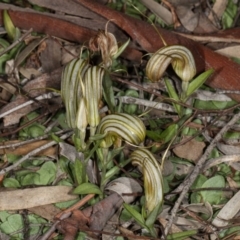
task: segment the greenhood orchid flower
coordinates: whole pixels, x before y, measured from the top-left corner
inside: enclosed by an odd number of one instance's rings
[[[138,166],[141,172],[143,173],[144,185],[146,201],[146,208],[148,212],[149,213],[154,210],[154,208],[160,205],[161,206],[163,202],[163,179],[161,170],[161,166],[149,150],[145,149],[138,149],[133,152],[130,157],[132,160],[132,164]]]
[[[163,75],[170,63],[172,65],[173,69],[183,82],[182,86],[184,91],[186,92],[188,86],[188,82],[195,76],[196,72],[196,68],[194,59],[192,53],[186,47],[178,45],[174,45],[170,46],[166,46],[160,49],[155,53],[152,56],[148,62],[146,68],[146,74],[151,82],[158,82]]]
[[[101,143],[101,147],[105,147],[105,148],[109,147],[119,139],[125,140],[131,144],[138,145],[145,140],[146,132],[145,126],[142,121],[138,117],[124,113],[120,113],[118,114],[112,114],[104,117],[101,121],[98,127],[97,132],[97,133],[102,134],[104,134],[104,138]]]
[[[105,70],[101,67],[89,65],[85,60],[79,59],[74,59],[69,63],[65,66],[62,76],[61,95],[66,107],[66,119],[67,123],[71,128],[79,130],[79,136],[81,140],[81,148],[84,149],[85,145],[84,141],[86,133],[86,127],[90,124],[90,134],[94,136],[96,128],[100,121],[99,111],[98,107],[102,97],[102,80]]]

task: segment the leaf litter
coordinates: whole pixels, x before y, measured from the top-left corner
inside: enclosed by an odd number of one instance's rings
[[[238,205],[239,167],[235,164],[239,162],[238,149],[239,134],[237,129],[232,127],[239,124],[239,111],[237,103],[224,93],[214,89],[204,84],[211,72],[186,79],[179,64],[171,60],[173,71],[163,71],[156,81],[163,77],[163,85],[159,88],[145,88],[154,74],[156,61],[165,61],[156,58],[147,71],[149,57],[145,56],[140,64],[128,62],[119,56],[126,41],[126,35],[115,32],[118,41],[123,41],[117,49],[107,26],[99,36],[102,56],[88,50],[63,39],[51,37],[44,37],[34,42],[34,38],[28,40],[17,35],[21,30],[5,20],[6,33],[16,39],[11,41],[5,34],[0,38],[14,45],[11,51],[18,49],[18,55],[7,56],[13,63],[14,71],[7,70],[7,61],[3,61],[4,67],[1,73],[2,90],[1,95],[2,105],[0,115],[3,119],[1,134],[1,172],[2,180],[0,222],[0,230],[2,235],[6,234],[17,239],[26,239],[27,234],[33,239],[80,239],[93,238],[112,239],[179,239],[198,238],[202,235],[208,239],[217,239],[221,237],[236,239],[239,232],[239,225],[232,226],[231,221],[240,210]],[[175,30],[181,31],[181,27],[193,33],[207,33],[237,25],[236,3],[232,1],[227,2],[215,1],[213,5],[204,6],[198,1],[192,4],[180,1],[163,1],[157,13],[149,2],[146,6],[138,2],[121,4],[123,2],[110,3],[112,8],[119,9],[123,5],[127,14],[143,19],[147,15],[146,21],[166,27],[173,23]],[[103,96],[99,99],[85,95],[84,87],[89,78],[82,73],[82,77],[76,85],[79,91],[76,96],[70,82],[61,87],[61,73],[66,72],[67,79],[70,72],[63,69],[61,59],[68,59],[70,63],[77,57],[90,61],[86,67],[92,75],[97,74],[92,66],[110,71],[103,78]],[[78,103],[82,98],[80,122],[86,113],[87,125],[72,131],[66,123],[67,114],[72,118],[72,107],[78,109]],[[95,129],[90,116],[93,112],[95,121],[99,109],[106,107],[100,115],[100,127]],[[28,209],[29,227],[25,221],[20,209]],[[175,52],[183,58],[187,57],[187,49],[183,48],[182,52]],[[68,103],[71,94],[76,100],[77,106],[71,106],[72,102]],[[43,11],[49,12],[47,3],[43,1]],[[165,45],[166,49],[177,51],[181,49]],[[98,110],[86,104],[94,104],[97,99]],[[157,192],[163,192],[165,198],[153,195]],[[98,86],[92,88],[92,92],[102,91]],[[84,1],[80,1],[85,8],[91,6]],[[130,128],[133,121],[139,129]],[[146,136],[139,135],[146,127]],[[133,136],[131,139],[125,129],[132,132]],[[164,37],[160,33],[159,41],[164,41]],[[214,49],[220,49],[221,45],[215,44]],[[80,74],[77,69],[73,69],[73,74]],[[222,122],[224,127],[220,127],[216,122]],[[130,163],[136,161],[138,168]],[[66,111],[63,106],[70,104]],[[109,41],[113,42],[101,49]],[[239,57],[233,53],[232,58]],[[226,145],[234,139],[233,144]],[[123,131],[118,133],[117,127]],[[33,227],[34,223],[41,227]],[[205,12],[210,12],[207,18]],[[174,21],[168,18],[172,15]],[[166,230],[159,230],[163,226]]]

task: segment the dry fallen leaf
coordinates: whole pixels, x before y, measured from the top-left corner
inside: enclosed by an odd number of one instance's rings
[[[215,52],[219,53],[220,54],[225,56],[230,57],[240,58],[240,46],[238,45],[234,46],[231,46],[216,50]]]
[[[1,148],[0,150],[0,154],[8,154],[21,155],[25,155],[30,152],[37,148],[38,148],[50,142],[50,140],[42,140],[38,141],[22,145],[13,149],[14,148]],[[56,146],[53,146],[39,153],[38,155],[42,155],[55,158],[57,153],[57,149]],[[10,144],[18,143],[21,141],[9,141],[7,142],[3,142],[5,143],[0,145],[1,146],[2,146]]]
[[[61,45],[56,42],[56,40],[54,40],[51,38],[45,40],[46,46],[46,48],[40,53],[40,57],[42,68],[44,72],[49,73],[61,67],[61,57],[62,53],[61,49]]]
[[[238,191],[224,206],[219,212],[212,222],[213,225],[217,227],[223,227],[227,225],[228,225],[229,221],[230,220],[239,212],[240,208],[240,200],[239,202],[240,195],[240,191]]]
[[[173,24],[173,20],[171,12],[166,8],[159,3],[155,2],[157,1],[149,0],[141,0],[142,3],[151,11],[157,16],[164,21],[167,25],[171,25]]]
[[[72,187],[64,186],[51,186],[49,187],[42,187],[30,188],[8,191],[2,191],[0,195],[0,210],[15,210],[32,208],[32,207],[44,205],[54,203],[62,202],[75,199],[79,197],[76,195],[70,194]]]
[[[29,82],[23,87],[23,91],[28,94],[32,97],[36,97],[46,92],[48,88],[59,89],[60,87],[60,82],[62,69],[60,68],[49,74],[45,73],[40,76]],[[18,123],[21,117],[25,116],[30,112],[40,107],[40,103],[34,103],[18,110],[13,112],[14,113],[9,114],[4,117],[4,126],[7,126]],[[0,110],[0,114],[2,114],[28,101],[29,99],[23,95],[19,94],[13,101],[6,105]],[[57,101],[57,99],[51,99],[52,101],[55,100]],[[60,103],[59,101],[58,106]]]
[[[205,143],[204,142],[200,142],[195,139],[193,139],[182,145],[180,145],[174,148],[173,151],[178,157],[187,159],[191,161],[195,161],[202,155],[204,147],[205,147]],[[187,138],[183,138],[183,142],[185,139]]]
[[[219,21],[221,19],[224,12],[226,8],[229,1],[227,0],[216,0],[214,3],[212,10],[211,12],[210,10],[210,13],[208,17],[216,26],[217,24],[216,25],[216,20]]]
[[[34,208],[28,208],[29,211],[42,217],[50,221],[53,221],[55,216],[61,212],[62,210],[56,207],[52,204],[47,204],[47,205],[32,207]]]
[[[139,183],[135,180],[131,178],[124,177],[120,177],[110,182],[105,189],[111,191],[118,193],[121,196],[125,203],[130,203],[134,201],[136,197],[136,193],[140,193],[142,192],[142,188]]]

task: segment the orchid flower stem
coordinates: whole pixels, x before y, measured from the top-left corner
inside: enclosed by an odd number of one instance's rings
[[[94,136],[96,131],[96,127],[91,127],[90,125],[90,136]]]
[[[108,157],[109,149],[107,148],[103,148],[101,149],[102,155],[102,167],[101,171],[102,169],[101,182],[100,187],[101,191],[104,191],[105,185],[106,184],[105,177],[107,170]]]
[[[183,92],[187,92],[188,86],[189,86],[189,82],[187,81],[182,81],[182,88]]]
[[[182,81],[182,93],[181,100],[185,101],[186,99],[186,95],[188,88],[189,84],[190,83],[186,81]]]
[[[99,140],[96,144],[95,142],[94,145],[91,149],[91,150],[88,155],[85,159],[85,163],[89,162],[88,161],[93,155],[99,147],[100,143]],[[90,149],[91,141],[89,144],[88,142],[86,149]]]

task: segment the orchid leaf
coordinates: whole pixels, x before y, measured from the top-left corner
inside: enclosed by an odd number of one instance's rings
[[[167,91],[170,97],[171,98],[176,101],[180,101],[180,100],[179,96],[175,90],[175,89],[169,80],[170,79],[165,78],[164,80],[167,88]],[[175,110],[178,114],[179,116],[181,113],[181,106],[179,104],[175,103],[173,103],[174,108]]]
[[[194,79],[193,79],[189,85],[187,90],[186,95],[188,97],[192,94],[198,89],[201,87],[214,71],[213,69],[210,69],[206,71],[201,74]]]

